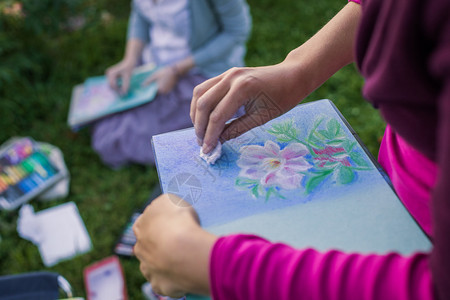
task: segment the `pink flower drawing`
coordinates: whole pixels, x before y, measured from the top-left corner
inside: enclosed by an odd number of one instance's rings
[[[261,187],[277,187],[285,189],[295,189],[300,187],[304,175],[299,173],[307,170],[313,166],[306,161],[304,156],[310,153],[302,143],[291,143],[281,150],[279,145],[270,140],[265,142],[264,146],[254,145],[243,146],[240,150],[241,155],[236,164],[241,168],[239,177],[247,178],[253,180],[258,180]]]

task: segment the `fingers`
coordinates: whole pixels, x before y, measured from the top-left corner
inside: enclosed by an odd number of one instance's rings
[[[144,86],[148,85],[156,80],[156,76],[157,74],[156,72],[154,73],[147,78],[142,82],[141,86]]]
[[[260,124],[256,121],[254,116],[250,114],[246,114],[242,116],[225,125],[224,129],[221,134],[219,139],[223,142],[228,140],[233,139],[239,136],[253,128],[259,126]]]
[[[183,213],[187,211],[195,223],[200,224],[200,220],[197,213],[190,203],[186,201],[182,198],[174,194],[167,193],[160,196],[152,201],[151,205],[146,208],[154,212],[157,210],[161,210],[162,213],[168,213],[172,212],[176,214]],[[175,217],[180,220],[180,216]]]
[[[121,81],[121,86],[120,91],[121,95],[125,95],[127,94],[129,89],[131,76],[131,72],[125,72],[122,74]]]
[[[151,272],[148,267],[148,265],[144,263],[144,262],[140,260],[140,263],[139,268],[141,273],[147,281],[151,282],[152,281],[152,277]]]
[[[223,76],[219,74],[219,76],[209,79],[198,85],[194,88],[192,102],[191,100],[190,112],[190,116],[193,123],[194,124],[195,124],[196,118],[197,103],[199,98],[211,88],[219,82]]]
[[[117,72],[116,72],[114,67],[112,67],[107,69],[106,74],[109,86],[114,90],[116,91],[120,90],[118,88],[117,81],[119,77]]]
[[[198,141],[204,153],[209,153],[216,145],[227,121],[233,116],[252,93],[255,84],[252,76],[247,76],[249,68],[233,68],[217,77],[207,81],[196,88],[191,106],[191,118],[193,122]]]
[[[203,152],[208,153],[213,150],[222,134],[225,127],[226,122],[232,118],[242,104],[246,100],[239,91],[239,87],[235,86],[225,94],[219,103],[218,103],[210,114],[208,119],[203,126],[205,131],[203,141]],[[241,133],[246,132],[242,131]]]
[[[202,97],[197,100],[197,105],[195,115],[195,121],[194,125],[196,134],[203,145],[203,150],[206,154],[215,147],[217,143],[219,135],[225,123],[235,112],[230,111],[231,107],[220,104],[225,101],[224,99],[228,92],[228,84],[220,83],[215,85],[202,95]],[[216,134],[216,139],[210,137],[206,146],[204,141],[208,129],[211,135],[213,129]],[[224,111],[220,110],[224,106]],[[211,124],[213,128],[210,128]]]
[[[250,115],[238,122],[236,122],[230,126],[225,125],[233,116],[243,104],[248,102],[257,97],[264,87],[259,79],[252,75],[253,69],[249,68],[233,68],[223,74],[214,80],[207,82],[204,86],[200,86],[193,100],[191,108],[191,117],[193,121],[197,137],[202,145],[202,149],[204,153],[209,153],[216,145],[219,138],[226,137],[230,137],[233,130],[237,132],[236,136],[260,124],[250,123],[245,126],[235,127],[247,123],[250,119]],[[226,127],[228,131],[224,136],[223,132]]]
[[[132,71],[133,67],[123,61],[107,69],[105,73],[106,73],[107,80],[110,87],[117,92],[122,95],[128,93]]]
[[[182,291],[172,284],[166,280],[163,280],[165,279],[158,277],[154,277],[151,283],[152,287],[152,289],[156,294],[164,296],[167,296],[171,298],[180,298],[184,297],[186,293]]]
[[[140,270],[144,277],[158,288],[158,290],[167,295],[175,295],[179,292],[177,274],[173,268],[174,265],[178,265],[180,261],[179,236],[185,237],[187,233],[191,233],[200,228],[198,216],[188,202],[173,194],[163,194],[151,202],[140,216],[136,220],[132,227],[136,240],[133,250],[136,257],[140,262]]]
[[[154,82],[157,82],[158,93],[161,94],[167,94],[173,90],[176,85],[178,81],[178,77],[177,77],[176,73],[173,72],[171,68],[165,67],[158,70],[146,79],[141,85],[144,86]]]

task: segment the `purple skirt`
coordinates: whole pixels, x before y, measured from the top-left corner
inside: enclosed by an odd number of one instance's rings
[[[199,75],[187,75],[179,79],[175,87],[170,93],[163,95],[158,94],[153,101],[133,109],[112,115],[93,124],[92,129],[92,147],[98,154],[103,162],[112,168],[118,168],[131,163],[147,165],[155,165],[154,155],[151,144],[151,137],[154,135],[193,126],[189,115],[192,96],[194,87],[207,79],[203,76]]]

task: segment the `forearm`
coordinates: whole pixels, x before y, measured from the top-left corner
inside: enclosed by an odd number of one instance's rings
[[[189,72],[195,65],[195,64],[194,60],[192,56],[188,56],[188,57],[182,60],[175,63],[171,66],[177,76],[182,76]]]
[[[254,127],[263,124],[273,118],[291,109],[307,96],[342,67],[353,61],[353,48],[355,36],[361,13],[359,4],[349,3],[325,26],[314,36],[301,46],[290,53],[283,62],[275,65],[250,68],[233,68],[216,77],[211,79],[196,87],[193,94],[190,115],[195,127],[197,137],[202,145],[203,151],[207,153],[214,148],[219,138],[226,140],[236,137]],[[231,118],[242,105],[246,105],[246,115],[233,121],[225,126],[226,122]],[[270,113],[260,114],[259,106],[269,109]]]
[[[311,93],[340,69],[346,65],[354,61],[354,45],[356,32],[361,15],[361,10],[360,5],[350,1],[343,9],[309,40],[299,47],[291,51],[282,63],[290,70],[290,86],[295,95],[296,99],[302,99]],[[301,81],[302,85],[297,84]]]
[[[123,60],[131,64],[136,65],[137,65],[138,62],[142,54],[143,49],[145,45],[143,41],[139,39],[133,38],[132,38],[127,41],[125,52]]]

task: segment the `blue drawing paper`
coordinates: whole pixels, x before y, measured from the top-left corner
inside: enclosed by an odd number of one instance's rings
[[[259,234],[273,241],[283,241],[297,247],[314,247],[320,249],[336,248],[350,251],[375,252],[398,251],[404,253],[429,249],[430,242],[403,206],[393,191],[382,170],[364,148],[354,132],[329,99],[299,105],[285,114],[234,139],[224,143],[221,158],[213,165],[209,165],[199,157],[199,148],[193,128],[157,135],[152,140],[162,192],[175,194],[192,204],[198,214],[203,227],[217,234],[225,234],[243,232]]]

